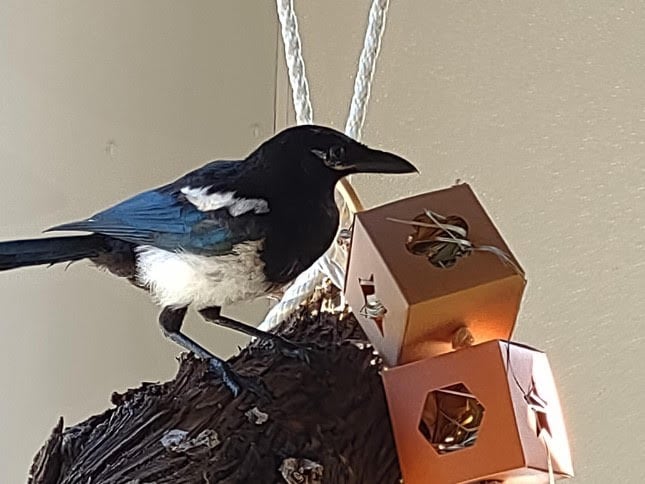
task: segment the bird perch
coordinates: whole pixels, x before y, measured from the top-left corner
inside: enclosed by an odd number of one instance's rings
[[[221,383],[209,374],[205,363],[193,357],[182,357],[176,379],[160,384],[144,383],[141,387],[111,396],[114,407],[64,430],[62,418],[34,459],[29,480],[32,484],[92,483],[254,483],[396,483],[401,478],[379,372],[379,363],[353,315],[332,314],[321,309],[330,303],[333,291],[325,289],[310,300],[308,305],[279,327],[276,332],[297,341],[307,342],[315,347],[310,363],[288,358],[261,342],[253,342],[231,361],[233,369],[243,376],[260,378],[272,396],[267,400],[247,391],[235,400]]]

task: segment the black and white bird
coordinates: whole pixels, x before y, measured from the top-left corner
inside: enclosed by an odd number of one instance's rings
[[[202,358],[209,358],[213,369],[236,396],[242,388],[241,381],[224,362],[180,331],[188,306],[195,307],[206,320],[262,338],[270,339],[286,353],[298,355],[303,348],[282,338],[220,315],[221,306],[262,296],[276,287],[290,282],[324,253],[334,239],[340,217],[334,199],[334,187],[343,176],[356,173],[406,173],[416,171],[413,165],[397,155],[369,148],[330,128],[308,125],[286,129],[265,142],[242,161],[213,161],[166,185],[139,194],[86,219],[53,227],[48,231],[77,231],[89,234],[0,242],[0,270],[86,259],[146,290],[162,308],[158,321],[167,337]]]

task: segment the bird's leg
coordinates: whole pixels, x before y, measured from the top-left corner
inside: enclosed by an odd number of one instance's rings
[[[243,388],[240,377],[236,375],[226,362],[213,354],[195,341],[181,332],[181,329],[187,309],[186,307],[177,308],[165,307],[159,316],[159,323],[165,336],[186,350],[195,354],[196,356],[209,362],[210,369],[216,374],[221,377],[224,384],[231,392],[235,398],[240,394]]]
[[[306,346],[295,343],[279,335],[261,330],[257,328],[221,315],[221,308],[217,306],[213,306],[199,310],[204,319],[217,325],[232,329],[237,331],[259,339],[271,342],[283,355],[292,358],[296,358],[304,361],[309,362],[309,350]]]

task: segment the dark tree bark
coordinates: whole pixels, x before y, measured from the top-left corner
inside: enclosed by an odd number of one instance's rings
[[[209,373],[204,362],[188,356],[182,358],[178,373],[174,380],[161,384],[144,383],[141,387],[111,397],[115,407],[65,430],[61,419],[33,461],[29,482],[35,484],[92,483],[246,483],[355,483],[386,484],[399,482],[400,474],[377,361],[354,317],[333,315],[320,310],[321,304],[328,303],[329,294],[312,301],[309,306],[279,328],[277,332],[295,340],[315,344],[310,364],[287,358],[259,343],[252,344],[231,360],[233,368],[243,375],[260,378],[272,396],[265,400],[248,391],[236,399]]]

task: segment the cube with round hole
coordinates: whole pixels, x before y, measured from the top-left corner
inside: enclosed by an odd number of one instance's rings
[[[345,295],[366,334],[390,366],[446,352],[464,343],[510,338],[518,313],[525,283],[522,269],[468,184],[459,185],[395,202],[356,214],[345,285]]]
[[[573,470],[566,430],[555,383],[545,354],[523,345],[501,341],[491,341],[471,347],[389,369],[382,373],[397,450],[405,484],[425,484],[466,483],[488,481],[535,483],[548,482],[549,467],[555,479],[572,476]]]

